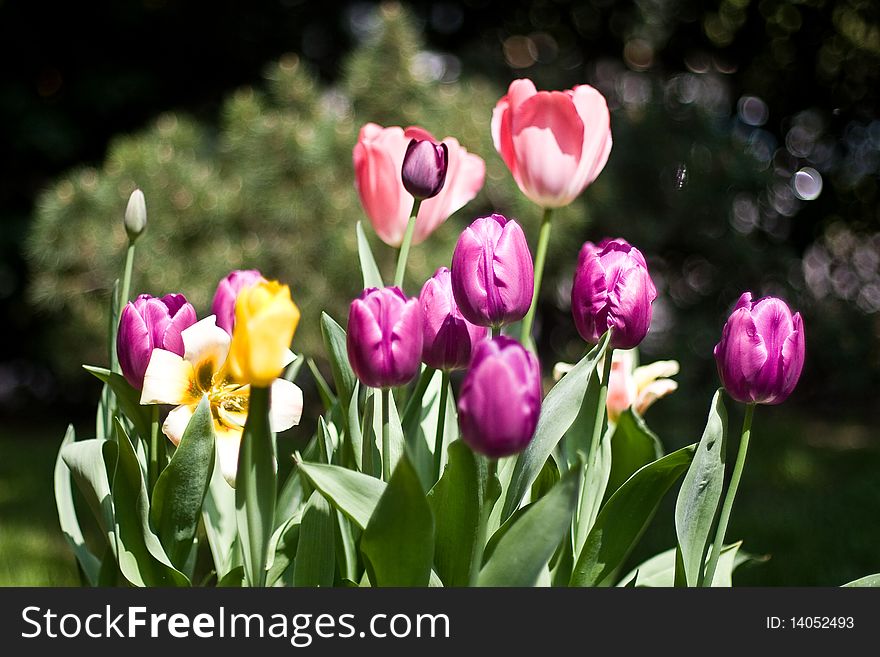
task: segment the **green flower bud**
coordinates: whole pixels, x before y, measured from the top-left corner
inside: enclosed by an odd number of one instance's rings
[[[130,196],[124,217],[124,225],[130,242],[134,242],[146,228],[147,218],[144,193],[139,189],[135,189]]]

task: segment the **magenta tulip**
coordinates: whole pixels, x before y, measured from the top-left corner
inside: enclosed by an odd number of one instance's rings
[[[714,351],[719,374],[723,385],[732,398],[744,403],[778,404],[787,399],[794,389],[802,371],[805,355],[805,344],[803,324],[799,312],[793,315],[786,302],[774,297],[765,297],[753,303],[750,292],[745,292],[740,298],[723,329],[722,336]]]
[[[506,95],[497,104],[492,115],[492,133],[495,146],[521,190],[531,200],[546,209],[567,206],[600,174],[608,159],[612,145],[609,110],[605,99],[599,91],[587,85],[579,85],[567,91],[537,91],[531,80],[521,79],[512,82]]]
[[[211,311],[216,317],[216,325],[231,335],[234,327],[235,319],[235,303],[239,293],[243,290],[265,280],[261,273],[256,270],[236,270],[229,274],[219,282],[212,302]]]
[[[430,140],[424,140],[412,139],[407,147],[402,166],[401,176],[404,187],[413,197],[422,200],[434,197],[442,190],[445,182],[448,166],[448,148],[446,144],[438,144]]]
[[[540,366],[536,357],[518,342],[503,335],[479,342],[475,347],[471,364],[463,382],[458,402],[459,418],[462,437],[474,451],[495,458],[512,455],[523,450],[533,438],[540,412],[542,392]]]
[[[452,287],[455,299],[463,316],[473,324],[496,327],[518,321],[524,317],[530,307],[534,290],[534,270],[531,255],[524,233],[516,221],[509,220],[498,213],[477,219],[461,233],[455,248],[452,261]]]
[[[154,348],[163,349],[184,356],[184,345],[181,332],[196,323],[197,318],[195,310],[182,294],[171,294],[158,298],[143,294],[127,304],[121,313],[117,336],[117,350],[118,360],[124,376],[133,387],[139,390],[143,387],[144,376]]]
[[[580,252],[571,294],[572,313],[577,330],[585,341],[596,344],[607,330],[612,329],[610,345],[615,348],[629,349],[639,345],[649,331],[652,315],[652,303],[656,299],[657,293],[642,253],[622,239],[605,239],[598,245],[586,241]]]
[[[376,388],[385,388],[403,385],[412,379],[420,369],[423,339],[422,334],[422,315],[417,298],[409,298],[398,287],[368,288],[350,305],[347,334],[347,350],[351,366],[358,378],[366,385]]]
[[[424,363],[437,369],[448,371],[465,368],[469,364],[473,347],[476,343],[486,338],[488,331],[486,327],[474,325],[465,319],[456,304],[452,290],[450,269],[441,266],[423,286],[419,298],[423,320],[423,342],[422,359]]]
[[[401,175],[407,146],[412,139],[438,143],[426,130],[416,127],[407,128],[393,127],[384,128],[374,123],[368,123],[361,128],[358,141],[353,150],[355,184],[363,207],[376,233],[386,244],[396,247],[401,245],[415,199],[405,188]],[[469,153],[455,138],[447,137],[441,141],[446,146],[448,163],[445,180],[439,193],[421,203],[414,231],[413,244],[421,243],[450,216],[475,197],[482,187],[485,175],[485,163],[479,156]]]

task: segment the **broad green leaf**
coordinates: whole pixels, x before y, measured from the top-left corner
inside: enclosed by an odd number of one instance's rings
[[[351,523],[347,517],[336,508],[333,512],[336,523],[335,537],[336,541],[336,552],[338,569],[342,579],[356,580],[358,576],[358,558],[356,542]]]
[[[363,471],[363,437],[361,427],[361,421],[359,413],[359,381],[355,380],[352,392],[351,402],[348,407],[347,442],[350,448],[355,466],[358,471]]]
[[[323,416],[319,416],[317,437],[321,461],[328,464],[332,463],[335,450],[335,442],[330,430]]]
[[[90,586],[96,586],[98,583],[101,564],[98,558],[90,551],[85,542],[76,513],[74,504],[70,470],[62,459],[61,454],[65,447],[76,441],[73,426],[69,425],[56,458],[54,473],[54,487],[56,504],[60,525],[65,538],[72,549]],[[100,465],[103,470],[103,458],[97,455],[100,461]]]
[[[373,477],[338,466],[300,461],[298,465],[301,472],[316,489],[320,491],[331,504],[349,518],[362,530],[366,527],[374,510],[386,487],[385,483]]]
[[[544,400],[534,438],[516,460],[510,483],[502,509],[501,518],[502,522],[517,509],[537,477],[554,448],[572,424],[580,411],[590,377],[593,373],[599,360],[604,356],[610,336],[606,333],[597,345],[567,374],[555,385]]]
[[[583,474],[582,468],[579,464],[569,470],[544,497],[530,505],[506,531],[482,567],[478,579],[478,586],[535,586],[539,581],[556,549],[567,533],[577,501],[579,485]]]
[[[303,508],[298,513],[281,526],[277,527],[270,541],[269,554],[269,561],[267,565],[267,586],[279,585],[279,579],[282,585],[291,586],[293,579],[290,566],[294,563],[299,543]]]
[[[620,580],[619,586],[654,587],[674,587],[676,548],[672,548],[650,558],[635,568]],[[730,587],[732,583],[732,574],[736,568],[749,561],[756,561],[756,557],[740,551],[742,541],[722,547],[721,553],[712,586],[717,587]]]
[[[245,582],[250,586],[265,586],[269,543],[273,530],[276,499],[276,473],[274,437],[269,425],[269,388],[250,387],[249,410],[241,441],[236,480],[236,508],[238,532],[240,539],[244,566]]]
[[[118,459],[112,487],[112,495],[116,524],[116,536],[118,540],[118,561],[120,570],[127,580],[136,586],[189,586],[189,580],[173,566],[165,553],[159,540],[150,527],[148,494],[140,465],[130,440],[118,419],[116,425],[118,452]]]
[[[610,438],[611,456],[611,470],[605,492],[605,499],[609,497],[635,472],[642,467],[662,457],[663,449],[658,437],[647,426],[642,418],[636,414],[630,409],[626,409],[619,417]]]
[[[441,478],[428,494],[427,498],[435,519],[435,541],[434,562],[437,573],[444,584],[451,587],[468,585],[471,556],[474,549],[480,517],[480,511],[482,494],[480,490],[480,464],[471,449],[463,441],[456,441],[448,447],[448,457],[449,461]]]
[[[203,501],[208,488],[213,470],[215,450],[213,420],[208,396],[203,396],[190,420],[170,461],[158,478],[152,494],[151,519],[164,548],[172,563],[179,569],[183,568],[191,551],[201,513]]]
[[[302,506],[307,498],[308,492],[304,491],[302,479],[296,466],[294,466],[289,473],[287,478],[280,491],[276,505],[274,526],[277,528],[286,523]]]
[[[356,377],[348,361],[345,330],[330,316],[326,312],[322,312],[321,321],[321,332],[330,363],[334,382],[336,389],[336,395],[342,404],[343,412],[347,412],[356,381]]]
[[[589,533],[594,525],[601,508],[612,467],[611,435],[607,430],[601,438],[595,454],[591,453],[587,458],[588,465],[586,469],[584,484],[581,490],[577,516],[575,524],[575,555],[579,555]]]
[[[404,431],[409,449],[408,453],[426,489],[428,489],[436,483],[438,470],[435,461],[435,448],[438,422],[440,417],[440,401],[444,376],[442,372],[426,368],[434,373],[422,397],[419,421],[408,429],[404,425]],[[444,429],[441,450],[441,464],[438,472],[442,473],[448,453],[448,447],[459,438],[457,412],[454,395],[451,385],[448,386],[446,399]]]
[[[244,584],[244,567],[240,565],[237,566],[220,579],[217,584],[217,588],[241,588]]]
[[[237,525],[235,502],[235,492],[222,475],[219,462],[215,455],[212,475],[202,509],[202,517],[209,546],[218,578],[223,579],[238,563],[239,559],[235,552],[236,547]]]
[[[600,373],[598,366],[586,377],[587,385],[580,407],[574,420],[566,431],[561,442],[567,463],[571,466],[578,462],[579,453],[588,456],[592,447],[591,443],[595,424],[596,413],[599,407],[599,393],[601,387],[599,377]],[[603,436],[607,421],[607,416],[603,421]]]
[[[414,428],[422,418],[422,411],[423,397],[438,371],[428,366],[423,365],[422,370],[415,387],[405,404],[403,416],[401,422],[407,436],[409,436]]]
[[[880,587],[880,572],[875,574],[869,575],[852,581],[841,586],[845,587]]]
[[[114,394],[119,407],[127,418],[131,421],[136,431],[141,438],[148,439],[150,435],[151,421],[149,407],[140,405],[140,391],[134,389],[122,375],[103,368],[90,366],[83,366],[85,370],[109,386]]]
[[[427,586],[430,579],[434,550],[434,520],[417,474],[408,458],[405,454],[399,461],[361,537],[360,547],[371,582],[376,586]]]
[[[388,416],[389,426],[389,443],[390,471],[394,471],[405,450],[405,442],[404,435],[393,394],[390,393],[386,396],[389,402],[389,407],[386,411]],[[384,455],[384,450],[382,444],[382,423],[381,408],[383,395],[377,392],[373,394],[374,411],[373,409],[374,432],[378,453]]]
[[[363,279],[364,289],[373,287],[378,288],[384,287],[383,281],[368,241],[362,226],[362,222],[358,221],[356,225],[356,229],[358,246],[358,252]]]
[[[557,457],[555,453],[551,453],[531,488],[530,497],[531,501],[536,501],[548,493],[561,477],[561,468],[557,461]]]
[[[328,587],[333,586],[335,566],[335,511],[317,489],[312,494],[307,503],[303,513],[294,565],[294,586],[303,587]]]
[[[713,398],[706,426],[691,464],[685,476],[677,499],[675,511],[675,527],[682,558],[682,565],[688,586],[699,586],[703,578],[703,571],[712,531],[720,506],[724,481],[726,450],[726,437],[727,417],[721,388]]]
[[[61,459],[69,470],[78,488],[86,501],[103,533],[108,537],[109,544],[115,548],[114,530],[115,526],[110,480],[107,472],[115,470],[118,450],[114,441],[91,439],[64,444],[59,453]]]
[[[609,585],[611,577],[622,564],[643,533],[656,511],[664,495],[691,464],[696,445],[691,445],[670,454],[640,469],[614,493],[599,513],[576,562],[571,581],[571,586],[586,586]]]

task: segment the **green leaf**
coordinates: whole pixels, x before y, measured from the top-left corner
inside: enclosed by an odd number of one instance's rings
[[[328,384],[313,360],[310,357],[307,362],[309,369],[312,374],[315,381],[318,393],[324,407],[325,411],[330,412],[333,408],[337,401]]]
[[[670,454],[640,469],[615,492],[601,510],[576,562],[571,581],[571,586],[587,586],[608,585],[613,574],[622,564],[645,530],[665,494],[688,467],[692,459],[696,445],[691,445]]]
[[[218,581],[217,586],[219,588],[242,588],[244,581],[244,568],[240,564],[230,571]]]
[[[115,524],[110,481],[108,472],[115,470],[118,450],[115,441],[91,439],[87,440],[72,442],[62,446],[59,455],[71,474],[73,479],[92,512],[102,532],[107,536],[109,545],[115,549]]]
[[[358,471],[363,471],[363,436],[361,428],[361,420],[359,414],[359,381],[355,380],[351,399],[353,403],[349,403],[348,409],[347,442],[350,447],[354,464]]]
[[[294,565],[294,586],[303,587],[328,587],[333,586],[335,566],[335,512],[317,489],[312,494],[307,503],[303,513]]]
[[[460,440],[450,444],[447,452],[449,460],[441,478],[426,496],[435,518],[435,543],[434,562],[437,573],[444,584],[451,587],[468,585],[471,558],[475,545],[480,517],[481,497],[479,464],[472,450]]]
[[[584,485],[581,491],[577,521],[575,525],[575,554],[578,556],[599,514],[612,468],[611,439],[611,434],[607,430],[601,438],[595,454],[590,454],[587,458],[588,465],[586,469]]]
[[[235,549],[237,534],[237,524],[235,502],[235,492],[222,475],[218,460],[215,455],[213,470],[207,493],[202,506],[202,517],[209,546],[213,559],[215,571],[221,580],[237,565],[237,557]]]
[[[390,393],[386,396],[390,405],[387,411],[389,426],[389,442],[390,472],[394,470],[405,450],[405,440],[401,423],[396,406],[394,395]],[[385,454],[382,445],[382,421],[381,406],[383,396],[380,391],[374,391],[372,396],[373,404],[373,435],[378,454]]]
[[[151,415],[148,407],[140,404],[140,392],[131,386],[122,375],[103,368],[83,365],[84,369],[109,386],[115,395],[119,407],[127,418],[131,421],[139,436],[144,439],[149,439],[151,428]]]
[[[301,472],[330,503],[349,518],[362,530],[366,527],[386,487],[385,483],[373,477],[344,468],[340,466],[315,463],[308,463],[299,461],[298,466]]]
[[[663,449],[658,437],[647,426],[642,418],[636,414],[630,409],[626,409],[619,417],[610,438],[611,454],[611,470],[605,492],[606,499],[612,495],[632,474],[642,467],[662,457]]]
[[[336,542],[336,550],[338,570],[342,579],[356,580],[358,576],[358,557],[356,543],[351,523],[340,511],[334,509],[333,513],[336,521],[336,530],[335,534]]]
[[[673,548],[650,558],[635,568],[620,580],[619,586],[654,587],[670,587],[677,586],[674,581],[676,564],[676,556],[677,548]],[[732,573],[740,566],[750,561],[759,561],[759,558],[744,552],[740,550],[742,541],[722,547],[712,587],[730,587],[732,583]]]
[[[276,505],[274,527],[277,528],[287,523],[290,518],[302,507],[309,492],[304,490],[303,481],[297,468],[295,465],[291,470],[279,493]]]
[[[580,481],[583,475],[583,468],[579,464],[569,470],[544,497],[530,505],[506,531],[481,569],[478,579],[478,586],[524,586],[529,587],[537,585],[556,549],[567,533],[577,501]]]
[[[236,480],[236,506],[238,531],[241,544],[246,584],[250,586],[265,586],[269,543],[273,530],[276,499],[276,485],[274,437],[269,425],[269,389],[251,386],[248,416],[242,436]]]
[[[151,519],[166,553],[176,568],[182,569],[192,549],[204,499],[208,489],[213,470],[215,451],[213,421],[210,404],[207,396],[203,396],[188,424],[170,461],[157,480],[152,496]]]
[[[358,252],[363,278],[364,289],[373,287],[378,288],[385,287],[368,241],[362,226],[362,222],[358,221],[356,225]]]
[[[321,321],[321,332],[330,363],[337,396],[342,403],[343,411],[347,412],[348,408],[356,382],[356,378],[348,360],[345,330],[330,316],[326,312],[322,312]]]
[[[722,498],[725,468],[727,415],[723,402],[722,390],[719,389],[713,398],[706,426],[691,464],[685,476],[677,499],[675,511],[675,527],[682,558],[682,565],[688,586],[699,586],[703,580],[706,556]]]
[[[408,457],[404,455],[399,461],[389,481],[361,538],[360,547],[370,579],[374,586],[427,586],[430,579],[434,550],[434,520],[417,474]]]
[[[843,587],[880,587],[880,572],[875,574],[869,575],[852,581],[843,585]]]
[[[141,468],[131,442],[118,418],[116,424],[118,459],[112,487],[112,495],[116,524],[116,535],[118,539],[118,562],[121,573],[135,586],[189,586],[189,580],[173,566],[165,553],[159,540],[150,528],[148,495]]]
[[[61,456],[62,449],[76,441],[73,426],[69,425],[56,458],[54,473],[54,485],[56,505],[61,528],[66,540],[71,547],[89,584],[95,587],[98,583],[101,564],[98,558],[91,552],[87,546],[79,524],[74,504],[70,470],[64,462]],[[103,470],[103,458],[100,463]]]
[[[516,462],[502,510],[501,517],[502,521],[509,517],[519,506],[557,444],[572,424],[580,411],[590,377],[604,354],[608,344],[609,337],[607,333],[597,345],[567,374],[555,385],[544,400],[534,438],[519,456]]]
[[[274,586],[283,578],[283,586],[292,584],[291,564],[295,563],[296,553],[299,545],[299,541],[303,509],[299,509],[297,513],[285,523],[276,528],[271,540],[269,550],[270,560],[267,566],[267,586]]]

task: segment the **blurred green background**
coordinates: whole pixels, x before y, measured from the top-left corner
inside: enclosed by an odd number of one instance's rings
[[[581,241],[622,235],[644,250],[661,294],[641,358],[681,360],[680,390],[648,411],[647,419],[670,449],[698,439],[716,382],[711,352],[725,317],[741,290],[784,296],[806,318],[807,364],[799,388],[785,406],[758,409],[752,451],[729,531],[750,553],[770,558],[737,574],[742,584],[836,585],[880,569],[878,393],[880,384],[880,228],[878,223],[880,10],[868,0],[591,1],[374,3],[255,2],[234,7],[169,0],[74,4],[0,3],[0,44],[6,71],[0,79],[0,135],[2,139],[0,306],[3,318],[0,361],[0,584],[76,584],[76,570],[58,529],[52,490],[52,462],[68,420],[87,437],[99,386],[78,369],[82,361],[103,365],[106,300],[122,261],[125,238],[120,219],[129,193],[137,184],[146,192],[150,228],[140,242],[134,288],[156,294],[181,290],[204,314],[217,280],[232,268],[253,266],[290,283],[304,317],[294,347],[321,360],[318,315],[322,307],[343,322],[348,301],[359,289],[352,225],[364,217],[352,187],[351,150],[363,122],[424,126],[439,137],[452,135],[487,161],[487,184],[479,197],[412,253],[407,289],[414,294],[423,279],[447,260],[459,229],[480,213],[496,210],[519,218],[534,244],[539,212],[521,198],[491,143],[488,118],[512,78],[528,76],[541,88],[565,88],[585,81],[604,91],[612,111],[614,149],[602,177],[556,220],[537,327],[540,354],[547,373],[555,361],[573,360],[582,349],[567,308],[568,284]],[[654,522],[632,562],[672,546],[672,522]],[[394,252],[372,239],[382,267],[391,267]],[[310,417],[290,440],[310,435]]]

